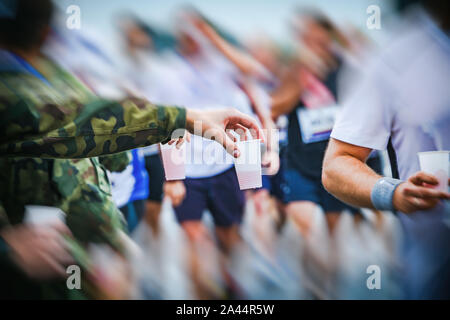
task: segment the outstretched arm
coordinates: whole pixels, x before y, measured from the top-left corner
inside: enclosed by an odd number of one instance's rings
[[[203,34],[214,46],[216,48],[244,74],[264,78],[270,77],[269,72],[265,68],[249,55],[240,50],[229,43],[224,39],[207,23],[199,18],[194,21],[195,25]]]
[[[8,103],[4,104],[0,103],[0,117],[7,121],[0,129],[0,156],[19,156],[53,158],[83,158],[111,154],[168,140],[173,131],[178,128],[185,128],[186,118],[186,112],[184,108],[160,106],[152,104],[145,100],[132,98],[121,101],[111,101],[100,99],[94,99],[87,103],[81,104],[77,101],[62,102],[59,106],[52,101],[40,103],[34,103],[28,99],[21,99],[14,100],[7,98]]]
[[[324,186],[328,191],[341,200],[354,206],[361,207],[373,208],[370,198],[371,191],[376,182],[381,177],[365,164],[365,162],[372,150],[370,149],[353,145],[331,138],[325,156],[323,165],[322,180]]]

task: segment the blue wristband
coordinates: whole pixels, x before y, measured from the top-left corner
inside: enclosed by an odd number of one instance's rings
[[[374,207],[378,210],[385,210],[394,211],[395,209],[392,202],[395,189],[404,181],[387,177],[383,177],[378,180],[374,186],[371,193],[371,200]]]
[[[9,247],[5,240],[0,236],[0,254],[4,253],[9,252]]]

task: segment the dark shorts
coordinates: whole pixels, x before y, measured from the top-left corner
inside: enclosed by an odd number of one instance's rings
[[[310,201],[320,205],[325,212],[340,211],[347,209],[354,213],[358,211],[357,209],[346,204],[337,199],[326,191],[321,182],[320,179],[315,180],[304,176],[296,169],[289,168],[285,170],[284,175],[285,182],[284,195],[285,202],[288,203],[298,201]]]
[[[163,185],[165,181],[164,170],[159,154],[148,156],[145,157],[146,169],[148,173],[149,181],[149,193],[148,200],[159,202],[161,202],[163,197]]]
[[[186,195],[184,200],[175,210],[177,220],[181,223],[185,221],[197,221],[202,219],[202,214],[206,208],[211,212],[216,226],[223,227],[228,227],[241,222],[245,203],[245,198],[244,193],[240,190],[234,167],[218,175],[212,177],[195,179],[187,178],[184,182],[186,189]]]

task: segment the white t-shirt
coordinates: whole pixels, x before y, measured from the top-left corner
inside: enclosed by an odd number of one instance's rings
[[[450,42],[448,37],[422,12],[405,31],[402,35],[396,38],[394,44],[386,48],[379,59],[373,64],[363,80],[354,90],[353,94],[345,104],[336,121],[331,137],[355,145],[378,150],[386,150],[390,137],[396,153],[400,178],[404,180],[420,169],[417,153],[423,151],[450,150]],[[442,203],[433,210],[406,215],[399,213],[405,232],[407,246],[406,257],[410,263],[408,267],[418,277],[412,285],[419,292],[428,275],[432,275],[449,255],[448,245],[450,229],[444,222],[449,209],[448,205]]]

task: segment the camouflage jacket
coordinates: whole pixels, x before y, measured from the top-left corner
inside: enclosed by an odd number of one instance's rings
[[[120,101],[112,101],[99,98],[87,92],[82,85],[63,70],[44,58],[38,62],[39,66],[35,69],[13,54],[0,50],[0,156],[18,156],[48,158],[67,158],[71,159],[97,156],[109,154],[168,141],[173,131],[178,128],[185,128],[186,112],[184,108],[155,105],[143,99],[131,98]]]
[[[113,202],[110,185],[105,169],[97,157],[88,159],[67,160],[62,159],[16,158],[0,158],[0,197],[4,210],[5,224],[14,224],[21,223],[23,219],[25,206],[30,204],[57,207],[61,208],[66,214],[66,222],[74,237],[80,244],[95,243],[106,243],[117,249],[121,249],[116,239],[118,230],[123,230],[124,223],[122,215]],[[118,153],[113,159],[108,159],[109,169],[123,169],[129,161],[129,153]]]
[[[84,158],[105,155],[152,144],[167,141],[174,130],[178,128],[184,128],[186,114],[184,108],[156,106],[144,100],[132,98],[119,102],[100,99],[94,95],[72,76],[45,58],[39,60],[38,71],[13,54],[0,50],[0,156],[17,157],[66,158]],[[99,173],[98,160],[68,161],[45,161],[37,159],[3,160],[2,164],[7,166],[3,173],[7,175],[20,174],[13,179],[0,181],[3,190],[2,194],[19,195],[8,191],[18,187],[10,184],[33,181],[33,186],[38,185],[31,177],[38,175],[47,179],[48,185],[41,190],[47,190],[53,183],[55,168],[65,168],[66,172],[80,172]],[[9,212],[5,212],[0,199],[0,225],[9,223],[11,219]],[[39,201],[33,196],[35,201],[56,204],[57,199],[50,200],[51,196],[61,196],[61,189],[47,195]],[[23,204],[33,204],[23,196],[23,201],[16,204],[16,208]],[[24,165],[40,170],[24,170]],[[101,179],[97,179],[97,184],[108,184]],[[15,216],[12,220],[17,222],[20,216]],[[103,162],[109,162],[108,158],[102,158]],[[18,211],[13,210],[11,214],[16,215]]]

